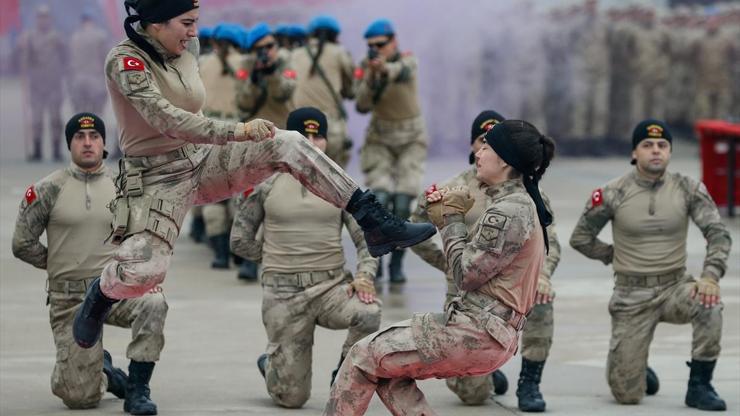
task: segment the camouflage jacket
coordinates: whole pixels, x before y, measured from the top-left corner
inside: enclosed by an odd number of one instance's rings
[[[699,228],[707,241],[707,251],[702,274],[720,278],[724,275],[731,244],[729,232],[721,221],[718,209],[702,183],[678,173],[667,172],[657,181],[648,180],[634,170],[612,181],[593,192],[570,238],[570,243],[573,248],[590,258],[601,260],[605,264],[614,263],[614,272],[635,275],[649,275],[666,273],[685,267],[688,219],[692,219]],[[608,244],[598,238],[600,231],[611,219],[614,244]]]
[[[400,53],[384,62],[385,71],[383,74],[374,76],[368,69],[368,59],[363,60],[355,76],[356,82],[356,108],[358,112],[363,113],[373,112],[373,119],[388,121],[404,120],[420,116],[421,112],[418,98],[417,77],[417,71],[418,63],[416,57],[409,53]]]

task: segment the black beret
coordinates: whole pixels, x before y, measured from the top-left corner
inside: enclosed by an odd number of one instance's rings
[[[649,139],[664,139],[672,144],[672,136],[666,123],[660,120],[654,119],[646,119],[637,124],[633,131],[632,138],[632,149],[634,150],[642,140]],[[633,159],[630,163],[634,165],[637,162]]]
[[[303,107],[295,110],[290,113],[287,120],[286,125],[287,130],[297,131],[306,137],[310,133],[327,139],[327,134],[328,126],[327,119],[323,112],[313,107]]]
[[[505,120],[505,117],[493,110],[484,110],[474,119],[471,128],[470,144],[474,143],[477,138],[484,134],[495,125]],[[471,151],[469,158],[469,163],[472,164],[476,161],[474,155]]]

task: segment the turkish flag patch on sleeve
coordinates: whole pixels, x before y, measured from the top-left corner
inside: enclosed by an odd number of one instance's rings
[[[29,205],[33,203],[37,198],[37,194],[36,193],[33,185],[32,184],[27,190],[25,194],[25,199],[27,204]]]
[[[283,76],[286,78],[291,79],[296,79],[297,76],[296,71],[289,69],[285,69],[283,72]]]
[[[603,193],[601,188],[600,188],[593,191],[591,201],[592,207],[597,207],[602,205],[603,203]]]
[[[134,57],[122,56],[123,70],[126,71],[131,71],[129,70],[138,71],[144,71],[145,69],[144,63],[139,59]]]
[[[438,190],[436,186],[436,184],[432,184],[432,185],[428,187],[425,191],[425,196],[428,196]]]
[[[354,71],[354,79],[359,80],[363,78],[364,76],[364,72],[363,68],[359,67],[356,67]]]
[[[237,79],[241,80],[245,80],[249,78],[249,72],[244,69],[238,69],[235,75]]]

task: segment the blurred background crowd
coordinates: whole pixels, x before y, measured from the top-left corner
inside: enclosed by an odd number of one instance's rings
[[[429,156],[466,154],[466,147],[461,145],[471,119],[483,108],[494,108],[508,118],[527,118],[557,141],[560,154],[585,155],[625,153],[630,149],[629,138],[633,124],[647,116],[666,120],[679,137],[694,139],[693,121],[709,117],[737,121],[740,115],[740,1],[724,1],[488,0],[458,2],[432,0],[201,0],[201,28],[205,32],[222,22],[239,24],[246,30],[262,20],[276,28],[301,27],[314,15],[325,12],[336,17],[343,26],[339,39],[358,63],[368,53],[361,34],[369,22],[383,16],[395,22],[401,50],[412,52],[419,60],[419,90],[430,141]],[[4,91],[19,85],[22,95],[17,101],[24,107],[25,141],[30,142],[43,121],[30,109],[45,105],[56,108],[60,117],[52,116],[44,135],[62,135],[61,122],[85,99],[107,109],[102,63],[109,48],[124,37],[121,21],[125,15],[122,0],[3,0],[0,18],[0,74]],[[358,149],[368,119],[348,105],[350,132]],[[102,110],[108,123],[115,125],[110,110]]]

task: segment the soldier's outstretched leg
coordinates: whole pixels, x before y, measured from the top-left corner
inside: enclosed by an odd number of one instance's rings
[[[126,391],[126,396],[124,404],[124,411],[133,415],[157,415],[157,405],[151,400],[149,383],[152,375],[155,364],[154,362],[140,362],[131,360],[129,367],[129,376]]]
[[[111,308],[118,300],[109,298],[103,294],[100,288],[100,278],[96,278],[88,289],[83,303],[76,313],[73,325],[73,332],[74,338],[78,345],[83,348],[91,348],[97,343],[101,335],[104,322]]]

